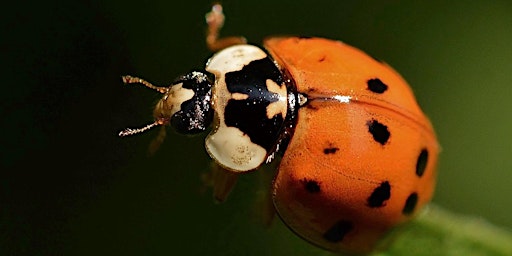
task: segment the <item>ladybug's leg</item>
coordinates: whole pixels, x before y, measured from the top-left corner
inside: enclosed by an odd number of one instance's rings
[[[216,202],[224,202],[235,185],[239,174],[225,169],[220,166],[213,161],[212,160],[211,167],[211,172],[202,176],[203,180],[207,186],[213,187],[213,196]]]
[[[155,153],[159,148],[165,139],[166,135],[166,128],[165,126],[161,126],[158,134],[150,143],[148,150],[148,155],[153,156]]]
[[[267,165],[263,165],[257,170],[259,181],[259,188],[257,192],[257,200],[254,205],[254,212],[258,215],[257,218],[262,222],[265,227],[269,227],[271,225],[276,213],[273,203],[272,194],[272,188],[273,180],[275,176],[278,164],[279,161],[274,161]]]
[[[220,4],[216,4],[212,6],[212,10],[205,16],[208,27],[206,38],[206,43],[208,48],[212,51],[217,51],[228,47],[233,45],[242,44],[246,44],[246,39],[243,37],[234,37],[236,36],[229,37],[219,38],[219,33],[224,23],[225,17],[222,10],[222,6]]]

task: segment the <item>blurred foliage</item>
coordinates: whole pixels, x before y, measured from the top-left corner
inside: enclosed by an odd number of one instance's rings
[[[398,229],[390,246],[383,252],[374,254],[380,256],[391,255],[395,256],[400,255],[411,255],[420,256],[424,255],[465,256],[477,256],[490,255],[501,256],[512,255],[512,233],[506,231],[490,224],[482,218],[470,217],[458,214],[451,213],[435,205],[430,205],[412,222]]]

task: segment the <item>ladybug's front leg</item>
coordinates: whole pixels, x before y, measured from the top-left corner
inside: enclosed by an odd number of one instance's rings
[[[225,17],[222,10],[222,6],[220,4],[216,4],[212,6],[212,10],[205,16],[208,27],[206,38],[206,42],[207,46],[210,50],[215,52],[233,45],[242,44],[246,44],[246,39],[243,37],[238,37],[234,36],[230,37],[219,38],[219,33],[224,23]]]
[[[238,178],[238,173],[230,171],[218,165],[215,161],[211,161],[211,172],[207,173],[202,176],[204,184],[213,188],[213,196],[216,202],[220,203],[225,201],[230,193],[234,187]]]
[[[272,161],[271,163],[263,165],[257,170],[259,181],[256,202],[255,201],[253,212],[256,213],[256,216],[261,222],[265,227],[270,227],[274,218],[275,218],[276,213],[273,202],[272,188],[273,182],[277,169],[279,165],[279,161]]]

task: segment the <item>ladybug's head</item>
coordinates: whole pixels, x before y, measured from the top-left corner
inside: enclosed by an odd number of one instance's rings
[[[165,124],[169,123],[178,132],[184,134],[195,134],[205,131],[211,123],[213,118],[213,112],[211,108],[212,84],[205,73],[195,71],[187,74],[177,79],[167,90],[162,98],[157,104],[154,110],[154,119]]]
[[[128,128],[119,133],[120,137],[141,133],[156,126],[161,126],[170,125],[178,132],[184,134],[196,134],[204,131],[211,125],[213,118],[213,111],[211,107],[212,89],[212,83],[205,72],[194,71],[178,78],[173,84],[168,87],[157,87],[142,79],[130,76],[123,76],[123,82],[127,84],[137,83],[158,91],[164,95],[156,105],[153,114],[156,121],[143,127],[134,129]]]

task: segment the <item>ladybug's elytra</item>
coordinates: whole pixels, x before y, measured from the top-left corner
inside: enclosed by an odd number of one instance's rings
[[[211,50],[220,50],[209,59],[204,71],[194,71],[181,77],[168,87],[157,87],[139,78],[128,76],[123,77],[125,83],[141,83],[164,94],[154,110],[155,122],[143,128],[122,130],[121,136],[138,133],[158,125],[171,125],[180,133],[193,134],[212,129],[205,142],[206,149],[221,173],[214,180],[214,195],[221,201],[227,196],[238,174],[255,170],[279,156],[280,162],[272,187],[272,198],[278,214],[286,225],[305,240],[328,250],[362,253],[375,249],[380,239],[393,227],[410,219],[433,195],[439,146],[432,126],[419,107],[409,86],[391,67],[342,42],[319,38],[293,37],[275,37],[265,40],[263,49],[245,43],[245,39],[240,37],[217,38],[224,21],[221,5],[215,5],[207,16],[208,26],[207,44]]]

